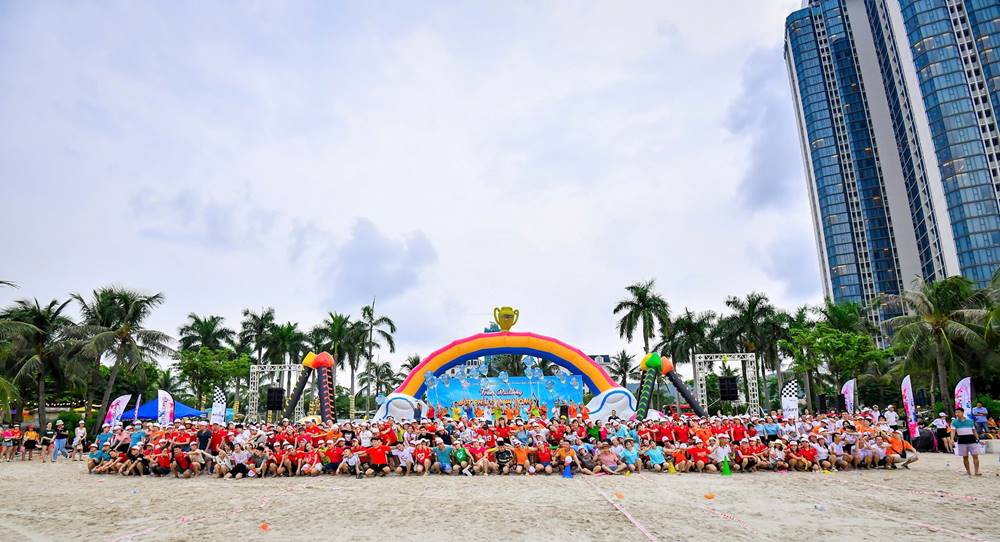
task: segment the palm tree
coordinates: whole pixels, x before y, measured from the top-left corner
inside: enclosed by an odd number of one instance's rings
[[[742,298],[731,296],[726,299],[725,304],[734,312],[719,323],[724,338],[724,342],[736,347],[737,351],[757,354],[759,359],[760,354],[768,342],[764,331],[765,324],[769,319],[774,317],[776,310],[765,294],[753,292]],[[749,399],[749,391],[747,384],[746,362],[742,362],[741,366],[745,394]]]
[[[11,407],[20,399],[17,387],[11,382],[3,378],[0,378],[0,409],[5,414],[0,416],[0,421],[5,421],[11,410]]]
[[[608,371],[616,380],[620,382],[623,387],[627,387],[627,381],[630,376],[635,374],[638,369],[634,362],[634,356],[629,354],[624,349],[617,354],[611,356],[606,367]]]
[[[358,330],[350,320],[350,315],[330,312],[325,320],[320,324],[324,329],[324,335],[327,341],[326,351],[334,358],[333,377],[336,383],[336,368],[348,361],[348,354],[355,341],[355,336],[359,335]],[[357,367],[356,361],[353,365],[349,364],[351,369],[351,397],[353,402],[354,382],[354,374]],[[330,398],[331,404],[336,404],[336,384],[331,391],[332,397]]]
[[[374,389],[374,394],[390,393],[394,387],[398,384],[397,376],[391,365],[388,361],[384,362],[373,361],[369,363],[364,371],[359,374],[359,383],[370,389]]]
[[[46,422],[46,378],[62,378],[64,355],[70,343],[67,331],[73,326],[72,320],[62,314],[71,301],[60,302],[54,299],[43,307],[36,299],[32,301],[19,300],[12,306],[0,313],[0,319],[28,324],[36,330],[20,334],[14,338],[13,345],[14,366],[16,370],[14,380],[20,382],[34,381],[37,387],[39,425],[43,426]]]
[[[243,310],[243,318],[239,335],[240,339],[245,343],[251,345],[256,353],[256,363],[260,365],[264,363],[264,353],[270,341],[270,336],[275,326],[275,310],[269,307],[262,310],[259,314],[247,309]]]
[[[288,322],[273,327],[268,338],[266,357],[274,364],[292,364],[301,359],[305,348],[305,335],[298,327],[297,323]],[[291,379],[292,371],[287,371],[286,376],[285,388],[287,392],[292,389]]]
[[[626,291],[630,294],[630,298],[618,302],[614,309],[613,314],[624,313],[618,323],[619,336],[631,342],[637,328],[641,327],[645,353],[649,353],[649,341],[654,335],[656,329],[665,327],[669,321],[669,305],[661,296],[654,291],[655,283],[654,278],[644,282],[636,283],[626,287]]]
[[[159,377],[156,382],[157,388],[166,391],[175,397],[179,397],[183,395],[187,395],[189,391],[189,385],[180,378],[176,377],[170,370],[160,372]]]
[[[214,350],[222,348],[224,344],[232,342],[237,333],[223,325],[224,317],[212,315],[203,318],[192,312],[188,316],[188,322],[179,328],[179,342],[181,350],[197,350],[203,347]]]
[[[0,319],[0,339],[5,339],[24,332],[38,331],[38,329],[26,323],[14,321],[7,319]],[[0,286],[3,286],[15,288],[17,287],[15,283],[8,281],[0,280]]]
[[[697,314],[685,307],[684,312],[675,320],[670,323],[669,329],[661,329],[661,339],[654,347],[661,355],[669,357],[675,366],[685,363],[691,363],[694,370],[693,376],[696,383],[699,377],[697,365],[693,363],[696,351],[704,353],[714,349],[714,344],[711,338],[711,334],[716,316],[715,312],[707,311]],[[680,409],[680,393],[674,394],[679,413]],[[701,401],[706,401],[706,398],[697,398]],[[652,377],[659,379],[659,374]]]
[[[894,343],[906,349],[906,357],[909,361],[918,363],[922,360],[933,361],[941,397],[948,412],[954,412],[949,387],[949,367],[955,360],[953,353],[955,346],[965,346],[980,352],[988,351],[988,343],[968,325],[972,322],[986,322],[988,310],[968,307],[977,298],[972,282],[964,277],[954,276],[932,283],[925,283],[918,279],[913,290],[904,290],[900,295],[886,295],[882,301],[883,306],[906,310],[907,314],[892,318],[886,322],[888,329],[895,332]]]
[[[390,352],[395,352],[395,346],[393,335],[397,330],[394,322],[388,316],[377,316],[375,312],[375,298],[371,305],[362,306],[360,320],[364,325],[367,330],[367,341],[366,345],[367,355],[367,363],[371,363],[373,359],[373,350],[381,348],[383,344],[388,347]],[[370,404],[366,404],[366,410],[370,410]],[[369,397],[367,401],[370,401],[370,392]]]
[[[414,354],[407,357],[396,374],[400,377],[400,381],[404,380],[422,361],[421,357],[418,354]]]
[[[144,324],[154,309],[163,303],[165,298],[161,293],[150,295],[119,287],[111,287],[95,291],[93,300],[87,302],[78,294],[72,295],[81,305],[83,320],[79,329],[86,338],[83,351],[87,355],[99,360],[108,355],[114,360],[102,400],[102,406],[96,423],[101,423],[106,415],[115,381],[121,369],[133,369],[157,356],[169,355],[175,353],[168,345],[172,339],[163,332],[145,328]]]

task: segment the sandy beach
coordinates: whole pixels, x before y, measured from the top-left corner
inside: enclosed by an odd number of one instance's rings
[[[194,480],[146,479],[86,475],[81,463],[0,463],[0,482],[6,494],[0,513],[0,538],[7,540],[284,540],[325,538],[361,540],[538,540],[708,540],[817,539],[885,540],[889,537],[910,540],[998,540],[995,524],[1000,507],[1000,472],[996,456],[983,456],[983,477],[970,478],[960,473],[961,461],[953,456],[924,454],[911,471],[874,471],[804,474],[761,473],[728,477],[694,474],[559,478],[496,477],[355,479],[336,477],[233,481],[202,478]]]

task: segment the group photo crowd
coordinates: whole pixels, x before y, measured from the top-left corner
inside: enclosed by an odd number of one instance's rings
[[[3,427],[2,456],[5,460],[54,461],[61,459],[83,462],[90,474],[187,478],[205,476],[229,479],[333,475],[358,477],[452,475],[628,475],[642,473],[717,473],[769,471],[832,472],[854,469],[908,469],[925,452],[954,453],[964,458],[968,475],[979,475],[980,440],[997,438],[997,423],[980,403],[969,416],[960,407],[951,419],[943,413],[923,425],[930,439],[917,447],[906,435],[894,406],[863,408],[856,414],[832,411],[785,419],[776,410],[766,417],[742,416],[678,416],[646,421],[622,420],[613,414],[606,423],[589,419],[585,407],[568,403],[552,417],[468,417],[455,408],[454,417],[437,417],[433,407],[427,410],[430,417],[419,420],[335,422],[304,421],[255,424],[232,423],[223,424],[191,419],[164,425],[151,421],[104,425],[101,432],[90,439],[83,422],[71,433],[60,420],[39,432],[32,425],[22,432],[16,427]],[[437,413],[450,411],[439,406]]]

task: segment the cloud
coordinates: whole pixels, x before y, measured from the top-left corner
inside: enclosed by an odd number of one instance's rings
[[[734,134],[748,140],[748,163],[739,183],[739,192],[743,205],[749,209],[780,208],[792,203],[800,203],[805,196],[803,185],[803,172],[793,105],[781,47],[756,50],[744,64],[741,92],[729,109],[727,127]]]
[[[763,259],[763,269],[768,276],[783,285],[786,295],[794,299],[814,299],[821,294],[821,285],[816,248],[813,237],[799,233],[785,233],[757,252]]]
[[[232,204],[223,204],[189,190],[182,190],[171,196],[163,196],[147,192],[135,194],[130,203],[131,213],[141,235],[150,239],[195,245],[213,249],[231,250],[257,241],[271,230],[275,220],[275,213],[253,208],[245,209]]]
[[[394,239],[382,234],[371,220],[359,217],[353,225],[349,239],[333,249],[322,272],[323,283],[329,290],[326,299],[330,305],[351,307],[370,302],[373,295],[384,301],[392,300],[415,287],[423,270],[437,261],[437,255],[427,236],[420,230],[400,239]]]

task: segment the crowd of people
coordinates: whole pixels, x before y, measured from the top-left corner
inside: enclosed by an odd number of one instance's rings
[[[247,478],[290,476],[346,475],[358,478],[391,475],[546,475],[550,474],[621,475],[644,472],[677,472],[832,471],[856,469],[907,469],[920,458],[919,452],[905,434],[904,422],[890,405],[884,412],[867,407],[856,413],[808,413],[794,419],[783,419],[777,411],[762,417],[749,416],[677,417],[645,421],[623,420],[613,415],[606,421],[591,420],[583,408],[574,416],[557,414],[550,418],[497,416],[469,417],[459,411],[452,417],[433,416],[419,420],[304,423],[222,424],[185,420],[163,426],[153,422],[106,426],[90,440],[82,422],[74,431],[72,445],[67,446],[70,433],[60,420],[39,432],[30,426],[22,433],[18,427],[4,427],[0,456],[11,462],[19,452],[22,460],[32,460],[37,450],[43,462],[63,457],[85,463],[89,473],[127,476]],[[973,419],[959,409],[952,420],[943,414],[931,423],[936,451],[951,452],[953,445],[964,459],[967,473],[979,475],[978,440],[996,431],[996,422],[980,410]]]

